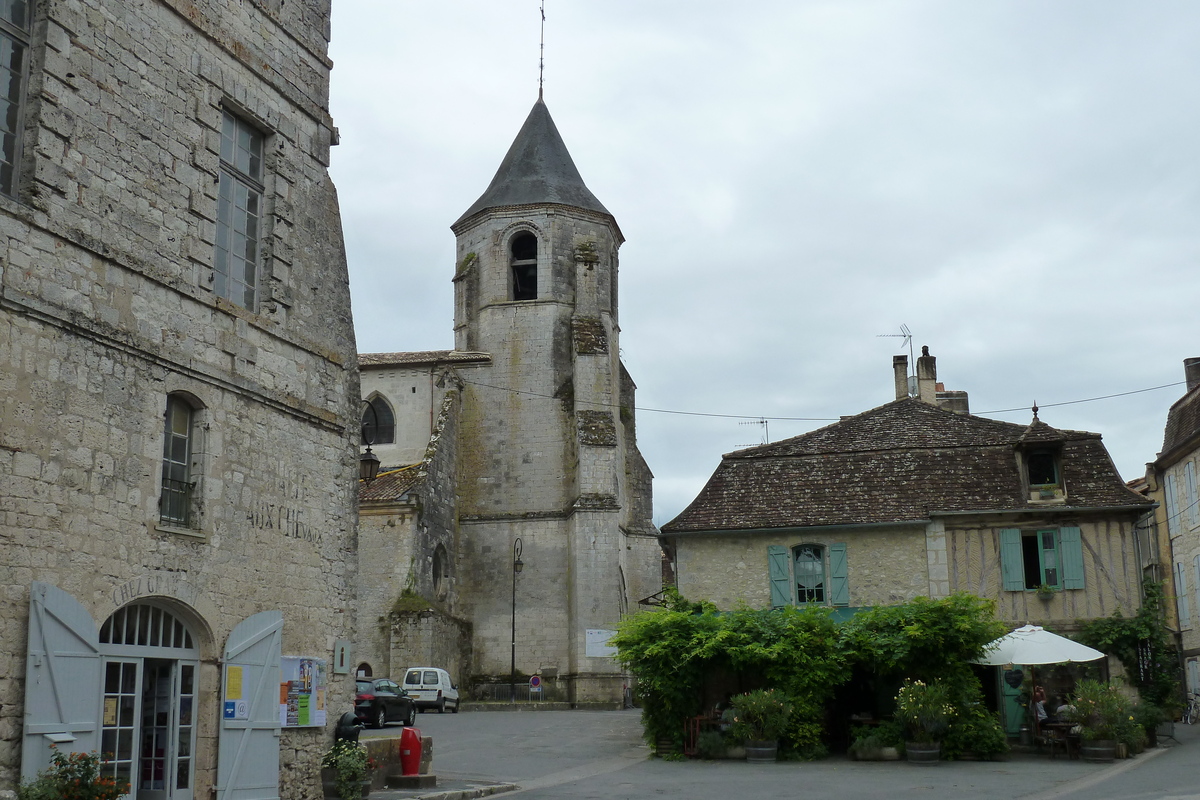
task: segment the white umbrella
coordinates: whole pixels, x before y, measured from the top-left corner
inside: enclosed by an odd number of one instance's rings
[[[1000,666],[1009,664],[1034,665],[1092,661],[1105,657],[1104,653],[1048,631],[1039,626],[1025,625],[988,644],[981,658],[973,662],[978,664]]]

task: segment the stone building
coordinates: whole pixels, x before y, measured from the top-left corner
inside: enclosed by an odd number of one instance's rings
[[[753,607],[816,603],[849,610],[965,591],[996,600],[999,618],[1015,623],[1051,624],[1055,630],[1075,630],[1083,621],[1140,608],[1143,570],[1159,561],[1155,537],[1136,524],[1152,510],[1153,502],[1125,487],[1097,433],[1057,430],[1035,416],[1029,426],[1001,422],[942,407],[936,393],[936,360],[927,354],[918,360],[918,392],[910,397],[904,378],[907,359],[900,355],[895,361],[897,400],[804,435],[728,454],[694,502],[661,529],[674,558],[677,587],[689,599],[708,599],[727,609],[742,601]]]
[[[1148,519],[1154,503],[1125,487],[1097,433],[1054,429],[1035,415],[1028,426],[968,415],[962,393],[937,393],[935,358],[926,354],[918,360],[916,392],[909,394],[906,356],[894,361],[897,400],[800,436],[727,454],[695,501],[661,530],[673,558],[678,590],[690,600],[709,599],[722,609],[810,604],[830,606],[840,618],[861,608],[902,603],[919,596],[938,598],[960,591],[995,600],[997,616],[1014,627],[1030,622],[1069,634],[1088,621],[1121,612],[1128,617],[1141,607],[1143,575],[1153,575],[1163,557]],[[996,688],[1010,705],[1016,702],[1016,690],[1005,684]],[[1008,713],[1010,725],[1018,725],[1022,714]]]
[[[651,519],[651,474],[635,445],[634,384],[619,360],[616,253],[624,238],[613,216],[586,187],[540,97],[485,192],[452,226],[456,239],[454,351],[362,355],[362,394],[372,405],[364,419],[385,468],[380,484],[364,488],[362,507],[364,565],[372,553],[395,552],[375,580],[364,579],[363,631],[373,624],[373,641],[360,641],[359,655],[371,669],[398,671],[425,657],[435,657],[475,683],[507,679],[513,664],[522,675],[539,673],[574,704],[619,702],[626,679],[605,646],[607,635],[631,605],[661,589],[659,549]],[[437,629],[470,645],[451,652],[432,635]]]
[[[329,0],[222,2],[215,0],[19,0],[0,4],[0,43],[5,71],[0,166],[0,580],[5,599],[0,625],[0,789],[10,789],[48,764],[49,748],[115,753],[105,771],[132,782],[132,798],[318,797],[317,756],[328,745],[330,721],[350,706],[353,684],[336,642],[352,639],[358,379],[337,199],[326,170],[335,133],[328,111]]]
[[[1162,450],[1148,467],[1146,481],[1154,498],[1159,501],[1157,520],[1158,528],[1168,540],[1171,554],[1169,586],[1174,586],[1176,619],[1185,668],[1186,689],[1191,692],[1200,692],[1200,494],[1197,483],[1200,458],[1200,358],[1185,359],[1186,393],[1169,408]]]

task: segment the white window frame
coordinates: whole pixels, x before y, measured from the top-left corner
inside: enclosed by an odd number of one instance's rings
[[[265,239],[265,172],[264,163],[267,136],[262,131],[228,109],[223,109],[216,232],[214,251],[214,293],[249,310],[255,310],[262,262],[262,243]]]

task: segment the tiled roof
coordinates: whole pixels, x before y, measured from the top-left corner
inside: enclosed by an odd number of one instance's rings
[[[1173,404],[1169,411],[1165,428],[1163,448],[1160,455],[1170,456],[1175,449],[1186,444],[1200,432],[1200,387],[1197,387]]]
[[[1125,487],[1097,433],[1055,430],[1041,421],[1025,426],[950,412],[915,399],[902,399],[788,440],[727,454],[711,479],[691,505],[661,529],[666,534],[702,531],[883,523],[922,520],[935,513],[1009,510],[1033,508],[1021,479],[1016,452],[1026,434],[1032,431],[1036,441],[1062,442],[1062,472],[1068,500],[1053,509],[1142,507],[1150,502]]]
[[[426,365],[444,363],[465,363],[478,362],[485,363],[491,360],[490,354],[477,352],[446,350],[432,351],[377,353],[362,353],[358,355],[360,367],[388,367]]]
[[[382,501],[382,502],[398,500],[413,489],[423,479],[423,473],[419,468],[421,464],[416,464],[405,467],[381,471],[374,481],[367,483],[360,480],[359,485],[359,494],[360,502]]]
[[[522,126],[488,188],[455,223],[453,227],[486,209],[533,204],[558,204],[592,211],[612,216],[586,186],[557,129],[543,100],[539,98]]]

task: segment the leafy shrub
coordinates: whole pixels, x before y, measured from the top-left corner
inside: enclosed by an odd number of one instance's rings
[[[1009,751],[1006,735],[997,715],[990,712],[980,703],[974,703],[960,710],[951,723],[942,744],[943,757],[950,759],[957,758],[969,753],[985,760]]]
[[[940,742],[949,727],[950,722],[957,712],[955,707],[950,701],[950,692],[947,686],[939,681],[926,682],[907,680],[896,697],[895,719],[904,725],[910,741],[925,743]]]
[[[1133,721],[1126,699],[1114,685],[1086,679],[1076,683],[1074,700],[1065,713],[1067,718],[1079,725],[1081,738],[1085,740],[1118,740],[1121,734],[1130,735],[1128,729]]]
[[[758,690],[731,698],[731,708],[724,713],[730,723],[729,736],[734,741],[777,741],[787,732],[788,722],[792,714],[792,707],[783,693],[775,690]]]
[[[358,800],[361,796],[361,783],[368,778],[370,768],[368,754],[365,745],[345,740],[337,740],[323,756],[321,764],[322,768],[335,770],[336,776],[336,787],[341,800]]]
[[[107,760],[96,752],[64,754],[51,744],[51,766],[40,772],[34,780],[20,785],[17,791],[18,800],[116,800],[131,790],[128,781],[119,781],[101,774],[101,766]]]

